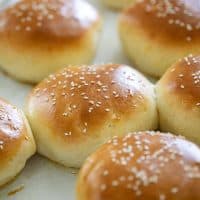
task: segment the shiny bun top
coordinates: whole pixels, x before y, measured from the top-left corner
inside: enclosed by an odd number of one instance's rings
[[[165,85],[164,90],[166,90],[168,95],[174,95],[176,99],[178,98],[183,105],[184,102],[184,105],[191,109],[191,107],[198,109],[200,108],[200,56],[196,56],[190,55],[186,57],[182,59],[181,59],[167,71],[158,84],[161,85]]]
[[[23,114],[18,109],[4,101],[5,100],[0,99],[0,164],[1,162],[0,168],[7,164],[9,160],[10,159],[19,151],[20,147],[20,146],[24,140],[28,139],[25,133],[26,133],[26,126],[23,118]]]
[[[71,39],[79,37],[82,35],[92,27],[94,23],[98,21],[99,17],[96,10],[93,7],[83,0],[21,0],[1,13],[0,14],[0,36],[9,37],[11,36],[19,38],[27,37],[36,40],[46,40],[57,39],[55,40]]]
[[[154,103],[153,96],[154,98],[153,85],[139,73],[130,67],[129,66],[113,64],[106,64],[108,65],[94,66],[82,66],[80,67],[70,66],[53,75],[51,75],[37,86],[29,96],[28,107],[27,107],[29,115],[34,116],[38,121],[38,117],[50,128],[53,135],[59,136],[71,143],[78,140],[83,140],[83,138],[91,136],[95,137],[94,133],[100,134],[99,128],[105,125],[111,127],[121,120],[129,119],[130,116],[134,116],[141,112],[145,112],[148,106]]]
[[[191,42],[199,41],[200,27],[200,4],[199,0],[138,0],[138,2],[124,11],[120,19],[125,23],[134,24],[142,30],[150,37],[154,39],[159,41],[166,42],[166,45],[172,43],[176,44],[178,43],[185,44]]]
[[[200,188],[200,149],[195,145],[180,137],[174,136],[170,134],[165,134],[158,132],[141,132],[137,133],[131,133],[126,136],[121,138],[115,137],[103,146],[88,158],[80,173],[78,184],[78,188],[79,199],[90,200],[117,200],[121,199],[132,200],[190,200],[188,199],[196,200],[200,199],[199,186]]]

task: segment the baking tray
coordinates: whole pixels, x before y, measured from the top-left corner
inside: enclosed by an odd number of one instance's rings
[[[28,161],[25,168],[20,175],[17,176],[15,180],[0,190],[0,200],[68,200],[75,200],[75,188],[76,176],[77,170],[72,169],[68,169],[52,162],[38,155],[35,155]],[[87,0],[92,4],[98,9],[103,19],[103,26],[96,57],[93,63],[107,63],[109,62],[130,64],[125,56],[121,47],[117,31],[117,23],[118,13],[114,11],[108,9],[101,5],[100,0]],[[26,84],[21,83],[11,79],[10,77],[0,72],[0,96],[6,99],[15,105],[23,109],[26,97],[29,92],[33,86]],[[5,2],[5,0],[1,1],[5,3],[1,4],[0,10],[10,1]]]

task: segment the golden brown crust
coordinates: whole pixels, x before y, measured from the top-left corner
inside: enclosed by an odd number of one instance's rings
[[[83,0],[22,0],[11,7],[4,11],[0,15],[0,37],[3,39],[14,40],[18,42],[22,42],[28,45],[33,44],[36,42],[44,44],[46,40],[46,42],[51,44],[53,41],[53,44],[60,45],[64,42],[68,42],[70,44],[81,38],[83,34],[92,28],[98,21],[99,23],[99,17],[96,11],[93,7]]]
[[[138,73],[129,67],[124,65],[108,64],[109,65],[97,66],[84,66],[78,67],[70,66],[50,77],[39,84],[30,95],[28,103],[28,115],[38,117],[42,120],[51,131],[51,135],[56,133],[56,137],[60,136],[64,140],[68,141],[72,144],[77,141],[84,142],[84,138],[89,136],[93,138],[97,137],[94,133],[98,134],[97,130],[106,124],[112,124],[113,126],[122,119],[127,119],[140,111],[144,113],[147,109],[148,103],[148,92],[152,98],[151,84]]]
[[[193,107],[200,108],[200,56],[196,56],[190,55],[179,61],[169,69],[168,70],[159,82],[159,85],[165,85],[164,90],[167,91],[167,94],[175,95],[174,96],[179,99],[179,101],[190,109]]]
[[[103,146],[88,158],[79,175],[77,191],[78,195],[78,200],[119,200],[123,199],[130,200],[168,200],[187,200],[191,199],[196,200],[200,199],[200,195],[199,191],[200,185],[200,149],[195,145],[181,138],[167,134],[151,132],[142,132],[138,133],[133,133],[121,138],[116,137]]]
[[[25,134],[27,130],[25,124],[23,120],[22,113],[15,107],[11,105],[4,101],[5,100],[0,99],[0,164],[1,162],[0,168],[2,168],[16,155],[19,150],[22,143],[27,139]]]
[[[160,0],[154,0],[156,1],[148,0],[139,0],[136,4],[132,6],[125,10],[121,16],[121,22],[129,24],[135,28],[135,26],[142,30],[150,38],[154,41],[163,42],[167,45],[175,45],[179,44],[186,45],[199,41],[200,27],[200,6],[198,0],[164,0],[166,1]]]

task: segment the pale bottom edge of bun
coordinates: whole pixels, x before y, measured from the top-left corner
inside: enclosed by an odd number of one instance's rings
[[[162,132],[170,132],[176,135],[181,135],[185,137],[187,139],[195,143],[200,145],[200,120],[195,111],[189,110],[184,110],[184,106],[179,104],[180,101],[175,97],[165,95],[165,89],[160,86],[158,82],[158,84],[156,88],[157,98],[157,102],[159,121],[159,127]]]
[[[4,187],[5,186],[9,183],[15,180],[15,179],[21,172],[24,168],[26,163],[30,157],[34,155],[36,150],[34,146],[30,146],[30,144],[23,144],[20,149],[14,157],[7,163],[5,167],[0,173],[0,187]]]
[[[199,119],[197,118],[193,118],[195,117],[185,111],[182,112],[174,111],[169,107],[167,108],[166,106],[166,109],[159,108],[159,112],[160,130],[163,132],[170,132],[176,135],[181,135],[185,137],[187,139],[199,145],[200,145],[200,139],[199,130],[200,132]]]
[[[119,25],[119,33],[122,45],[125,52],[130,60],[134,63],[136,68],[142,72],[157,78],[161,77],[169,67],[180,59],[192,53],[196,55],[200,53],[200,47],[199,49],[200,44],[196,44],[188,41],[188,45],[184,46],[179,46],[167,44],[162,43],[157,41],[152,38],[149,38],[142,30],[136,30],[140,28],[132,26],[124,23],[126,22],[121,22]]]
[[[0,68],[6,73],[12,77],[23,82],[32,83],[32,84],[37,83],[46,77],[50,74],[55,72],[60,69],[69,65],[76,65],[89,64],[93,59],[96,53],[97,46],[98,44],[99,32],[88,32],[84,37],[77,45],[70,47],[66,44],[66,48],[61,48],[64,50],[60,50],[48,51],[46,48],[41,50],[38,46],[34,49],[26,49],[27,47],[23,49],[23,53],[12,48],[12,45],[8,44],[0,44]]]
[[[11,158],[10,158],[9,162],[4,165],[6,166],[2,168],[0,172],[0,187],[3,187],[13,181],[14,181],[17,176],[18,176],[25,166],[26,162],[35,154],[36,150],[36,145],[33,137],[32,132],[27,119],[23,112],[24,111],[19,110],[20,113],[22,117],[26,128],[26,132],[25,134],[28,138],[24,140],[20,147],[19,151]]]
[[[128,121],[126,125],[123,125],[124,121],[118,126],[114,129],[110,130],[110,121],[101,129],[101,133],[97,133],[102,137],[96,138],[87,138],[87,141],[83,139],[83,143],[75,144],[77,143],[67,145],[67,143],[61,139],[63,137],[56,137],[52,132],[51,128],[45,126],[45,121],[35,114],[30,116],[27,111],[27,113],[35,138],[37,145],[37,152],[42,155],[55,162],[63,165],[67,167],[80,168],[84,162],[87,157],[92,153],[100,146],[106,142],[111,138],[116,135],[116,132],[119,132],[118,136],[123,136],[125,132],[140,131],[149,129],[153,130],[157,129],[157,114],[152,105],[152,107],[144,118],[143,113],[141,115],[137,115],[137,119],[141,119],[135,128],[131,128],[134,120]]]

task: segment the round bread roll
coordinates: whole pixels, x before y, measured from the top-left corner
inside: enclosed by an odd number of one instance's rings
[[[160,123],[160,127],[162,131],[169,131],[176,134],[181,134],[199,144],[200,144],[200,56],[191,56],[186,57],[179,61],[175,64],[168,70],[157,84],[156,88],[157,96],[157,101],[159,112]]]
[[[134,3],[136,0],[101,0],[104,4],[112,8],[117,9],[121,9],[126,7]]]
[[[179,137],[169,134],[165,134],[158,132],[141,132],[137,133],[133,133],[121,138],[116,137],[104,145],[88,158],[80,172],[77,187],[77,200],[119,200],[123,199],[130,200],[200,200],[200,194],[199,190],[200,186],[200,149],[195,145]]]
[[[69,167],[80,167],[88,155],[92,153],[99,146],[116,134],[123,135],[124,131],[152,130],[157,128],[157,112],[154,91],[154,86],[143,76],[129,66],[113,64],[93,66],[72,66],[64,69],[41,82],[32,92],[29,97],[26,110],[36,141],[39,153],[47,157],[52,160]]]
[[[179,59],[191,53],[196,54],[200,53],[200,41],[199,37],[200,33],[200,7],[199,0],[139,0],[136,4],[126,9],[121,15],[119,22],[119,32],[123,46],[128,56],[134,63],[138,69],[152,76],[159,77],[175,62]]]
[[[0,13],[0,65],[5,72],[20,80],[27,82],[35,83],[41,80],[51,73],[56,71],[67,64],[86,64],[90,62],[94,55],[101,22],[97,12],[93,7],[83,0],[22,0],[11,7]]]
[[[23,113],[15,107],[4,101],[4,100],[0,99],[0,187],[12,180],[24,167],[27,160],[35,153],[36,149],[35,143],[32,134],[30,127]]]

